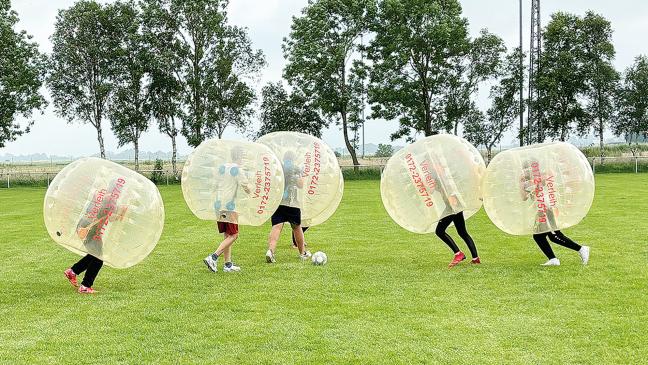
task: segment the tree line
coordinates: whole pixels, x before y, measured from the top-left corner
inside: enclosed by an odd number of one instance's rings
[[[532,136],[531,142],[568,139],[572,135],[598,134],[603,152],[603,132],[609,128],[617,135],[636,136],[648,133],[648,58],[640,55],[624,73],[613,68],[615,54],[610,21],[591,11],[582,16],[558,11],[542,31],[543,48],[535,81],[538,100],[526,101],[518,88],[527,75],[519,60],[525,56],[521,49],[508,49],[501,38],[485,29],[471,37],[459,0],[309,0],[300,15],[293,17],[291,28],[282,45],[286,64],[282,81],[264,85],[259,98],[253,86],[266,64],[263,53],[252,44],[247,29],[230,23],[227,13],[228,0],[130,0],[104,4],[83,0],[59,12],[51,39],[54,50],[44,56],[26,32],[16,30],[17,14],[11,9],[9,0],[0,0],[0,147],[28,131],[32,122],[19,126],[17,116],[29,118],[48,103],[38,90],[47,85],[56,113],[67,120],[94,126],[102,158],[105,154],[101,127],[108,122],[120,145],[133,144],[137,159],[141,134],[155,126],[171,140],[175,173],[176,139],[181,133],[194,148],[207,138],[221,137],[228,127],[246,133],[256,115],[262,121],[257,136],[276,130],[294,130],[320,136],[323,129],[335,123],[341,128],[345,144],[354,164],[358,165],[356,131],[363,126],[365,105],[370,108],[369,119],[399,121],[399,127],[390,137],[411,139],[443,132],[457,134],[486,149],[488,154],[514,126],[519,114],[529,107],[538,125],[534,130],[517,130],[518,136]],[[488,90],[490,106],[484,111],[476,103],[479,90]]]

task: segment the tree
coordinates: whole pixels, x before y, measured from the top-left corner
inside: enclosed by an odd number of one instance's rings
[[[367,33],[369,25],[373,18],[374,8],[372,0],[309,0],[308,6],[302,11],[302,16],[293,18],[290,35],[284,39],[283,49],[287,63],[284,74],[290,85],[311,100],[327,119],[334,120],[341,124],[345,144],[355,166],[359,165],[353,141],[348,134],[360,126],[360,114],[363,108],[362,98],[364,86],[362,63],[359,58],[361,36]]]
[[[148,68],[151,61],[151,52],[144,41],[144,37],[141,31],[141,22],[140,15],[133,3],[118,3],[112,5],[115,18],[119,18],[119,23],[123,25],[120,46],[115,53],[115,61],[118,69],[115,74],[113,95],[110,99],[108,113],[113,130],[118,139],[119,147],[132,143],[135,151],[135,170],[139,171],[139,138],[149,128],[151,104],[150,95],[150,73]]]
[[[379,144],[376,152],[373,156],[383,158],[388,158],[392,156],[394,152],[394,150],[392,146],[388,144]]]
[[[589,11],[580,23],[582,37],[584,78],[586,87],[585,92],[587,118],[582,119],[578,128],[582,135],[593,128],[599,139],[601,160],[604,156],[604,130],[615,113],[614,98],[617,89],[620,76],[612,64],[615,57],[615,50],[612,41],[612,27],[610,22],[602,16]]]
[[[634,64],[628,68],[625,72],[623,83],[617,95],[618,115],[612,126],[615,135],[635,136],[648,136],[648,57],[644,56],[640,56],[635,59]],[[632,146],[632,138],[626,138],[631,146]],[[636,155],[636,147],[631,151]]]
[[[519,115],[520,109],[520,100],[519,87],[520,81],[524,76],[522,71],[519,66],[520,54],[520,49],[516,48],[513,52],[506,56],[498,70],[500,77],[498,83],[491,88],[490,97],[492,104],[485,115],[475,107],[471,108],[471,112],[468,116],[464,131],[464,136],[472,143],[478,145],[482,145],[486,148],[488,162],[492,157],[492,150],[495,145],[499,143],[505,132],[511,128]]]
[[[543,35],[544,49],[539,61],[540,65],[537,76],[536,83],[538,94],[538,100],[531,105],[536,121],[541,124],[536,130],[537,134],[535,138],[536,142],[542,142],[546,137],[557,138],[561,141],[566,141],[574,127],[583,122],[587,118],[587,114],[581,102],[581,97],[586,90],[585,75],[583,71],[583,48],[580,21],[578,17],[572,14],[559,12],[552,15],[551,20],[545,29]]]
[[[161,8],[150,4],[142,3],[142,23],[144,42],[150,50],[149,61],[149,69],[151,76],[151,83],[149,87],[150,100],[148,113],[157,121],[159,131],[170,138],[172,147],[172,156],[171,161],[173,175],[177,178],[178,174],[177,165],[177,144],[176,140],[180,130],[176,124],[177,119],[182,120],[186,119],[182,112],[182,106],[184,93],[183,84],[178,72],[181,66],[181,59],[175,52],[176,33],[173,27],[168,25],[165,11]]]
[[[462,10],[458,0],[387,0],[380,3],[377,19],[373,24],[375,35],[368,48],[368,58],[373,63],[370,74],[369,100],[373,105],[372,118],[399,119],[400,129],[392,135],[392,140],[406,136],[413,140],[412,134],[421,132],[426,136],[438,133],[438,130],[452,131],[456,118],[453,114],[448,119],[448,100],[447,93],[451,80],[457,83],[455,90],[461,89],[458,84],[465,71],[455,69],[457,64],[452,61],[462,59],[470,53],[470,42],[468,36],[467,20],[461,16]],[[455,106],[457,110],[461,109],[458,102]],[[461,110],[456,114],[465,112]]]
[[[288,93],[283,86],[281,82],[269,83],[262,88],[261,120],[261,127],[258,133],[258,137],[277,131],[294,131],[309,134],[320,138],[322,130],[327,124],[326,122],[312,105],[312,102],[303,95],[298,92]]]
[[[485,29],[481,29],[480,36],[470,41],[468,52],[452,58],[448,62],[452,65],[448,80],[448,86],[441,90],[442,98],[446,100],[446,115],[448,127],[452,127],[453,134],[457,135],[459,124],[471,114],[472,98],[481,83],[497,76],[501,60],[507,51],[503,39],[489,32]]]
[[[117,72],[116,53],[122,38],[121,33],[124,28],[115,12],[118,6],[109,5],[103,6],[96,2],[81,0],[68,9],[59,11],[52,40],[53,48],[49,66],[50,71],[47,81],[58,115],[66,119],[71,123],[76,121],[86,124],[90,124],[96,129],[101,158],[106,158],[102,130],[102,122],[105,117],[108,101],[114,89],[114,82]]]
[[[19,136],[28,131],[34,121],[27,121],[26,125],[22,126],[16,121],[16,117],[21,116],[25,118],[30,118],[34,110],[41,110],[47,105],[46,101],[39,91],[44,79],[45,57],[39,53],[37,44],[30,41],[32,37],[24,31],[18,31],[14,29],[19,20],[16,12],[12,11],[9,0],[0,0],[0,58],[0,148],[4,147],[5,143],[13,141]]]
[[[176,81],[182,86],[182,105],[186,112],[180,115],[183,119],[182,132],[191,146],[196,146],[206,139],[215,135],[221,138],[225,130],[232,126],[243,132],[248,126],[254,111],[251,106],[255,100],[254,90],[247,84],[256,76],[265,63],[262,52],[253,48],[246,29],[229,25],[226,11],[228,0],[143,0],[142,4],[147,20],[147,32],[164,34],[168,42],[158,44],[172,50],[173,60],[168,63],[177,67],[173,74]]]

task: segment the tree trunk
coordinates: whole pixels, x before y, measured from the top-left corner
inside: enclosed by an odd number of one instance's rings
[[[458,127],[459,123],[458,121],[454,123],[454,135],[457,136],[458,134]]]
[[[345,142],[346,147],[350,154],[354,165],[354,170],[357,172],[359,169],[359,162],[357,158],[356,153],[354,149],[349,140],[348,132],[347,127],[347,116],[346,111],[341,111],[340,114],[341,114],[343,134]]]
[[[100,157],[103,159],[107,158],[106,157],[105,153],[104,142],[103,138],[102,133],[101,123],[98,123],[96,127],[97,132],[97,136],[99,144],[100,150]]]
[[[172,159],[171,159],[173,174],[176,179],[177,177],[177,169],[176,165],[177,161],[177,153],[176,138],[175,134],[171,134],[172,148]]]
[[[139,171],[139,157],[138,159],[139,153],[139,144],[137,138],[134,142],[135,156],[134,160],[135,164],[135,171]]]
[[[600,149],[600,153],[601,163],[603,163],[604,153],[604,140],[603,136],[604,130],[603,119],[599,117],[599,137]]]
[[[487,164],[489,164],[492,158],[492,146],[488,147],[487,148]]]

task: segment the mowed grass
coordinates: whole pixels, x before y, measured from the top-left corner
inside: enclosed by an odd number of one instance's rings
[[[465,263],[451,270],[446,269],[452,253],[433,235],[414,235],[398,227],[388,216],[381,204],[378,181],[348,181],[343,202],[332,219],[306,233],[311,250],[324,250],[330,259],[324,268],[298,262],[286,230],[277,252],[277,265],[264,263],[268,227],[244,227],[234,249],[235,261],[244,268],[241,274],[210,273],[201,262],[219,240],[213,223],[197,220],[186,207],[179,186],[160,187],[166,208],[166,226],[160,243],[147,259],[133,268],[122,270],[104,267],[96,282],[97,296],[78,296],[61,273],[79,258],[56,244],[47,236],[41,215],[45,189],[0,189],[0,364],[75,364],[79,363],[132,364],[332,363],[557,364],[647,363],[648,353],[648,244],[647,239],[648,175],[597,175],[597,196],[589,216],[566,234],[592,247],[591,265],[583,267],[576,253],[563,248],[555,248],[563,266],[547,268],[538,266],[545,260],[531,238],[505,235],[490,222],[483,211],[467,222],[484,262],[478,268]]]

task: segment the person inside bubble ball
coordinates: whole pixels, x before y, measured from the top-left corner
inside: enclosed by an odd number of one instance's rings
[[[519,179],[519,186],[520,196],[523,201],[528,201],[536,211],[534,226],[534,230],[541,233],[534,234],[533,238],[548,260],[542,266],[559,266],[560,262],[549,243],[548,239],[557,244],[578,252],[583,264],[587,265],[589,260],[590,248],[579,244],[569,238],[559,230],[556,220],[558,213],[557,208],[545,202],[544,192],[549,190],[548,184],[553,184],[553,177],[557,175],[552,171],[548,169],[542,170],[538,160],[532,158],[524,161],[522,165],[523,171]]]
[[[441,164],[434,162],[430,163],[426,176],[426,181],[433,187],[433,191],[438,192],[444,204],[443,212],[439,215],[443,217],[438,222],[436,227],[435,234],[453,251],[454,257],[447,267],[452,268],[467,258],[459,248],[453,239],[446,231],[450,224],[454,223],[457,232],[470,250],[472,258],[471,264],[481,264],[475,243],[467,230],[463,210],[463,205],[458,194],[453,190],[457,190],[445,185],[450,185],[448,180],[445,176],[445,171]]]
[[[242,271],[240,267],[233,263],[232,258],[232,246],[239,236],[238,217],[236,210],[236,201],[240,187],[246,194],[250,193],[249,183],[245,173],[241,168],[244,152],[243,147],[236,147],[231,150],[231,162],[218,167],[216,182],[218,180],[218,185],[216,189],[216,197],[214,203],[214,209],[219,218],[217,222],[217,230],[224,235],[224,239],[220,243],[215,251],[206,257],[203,261],[211,272],[217,272],[217,262],[220,256],[223,256],[225,262],[223,268],[223,272],[237,272]]]
[[[97,257],[102,256],[103,248],[103,235],[105,231],[105,227],[111,222],[118,221],[122,221],[127,211],[127,206],[116,206],[120,196],[123,192],[124,180],[120,178],[112,181],[109,185],[107,189],[100,189],[95,192],[91,201],[86,204],[83,215],[79,221],[76,228],[76,235],[81,239],[86,250],[87,254],[76,263],[64,271],[64,275],[74,287],[78,287],[78,292],[82,294],[95,294],[96,292],[92,287],[97,276],[103,265],[103,261]],[[84,272],[86,272],[80,286],[78,285],[77,276]],[[62,235],[64,231],[60,230],[57,235]]]
[[[304,233],[301,226],[301,215],[299,191],[303,186],[302,170],[295,162],[295,153],[292,151],[287,151],[283,157],[282,165],[285,179],[283,198],[279,206],[271,218],[272,226],[268,242],[268,249],[266,253],[266,263],[275,263],[276,261],[274,254],[284,223],[290,223],[293,235],[294,235],[300,259],[305,260],[311,256],[310,252],[305,249],[304,238]]]

